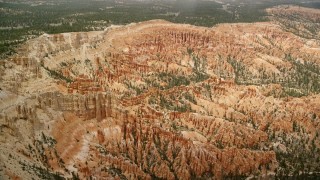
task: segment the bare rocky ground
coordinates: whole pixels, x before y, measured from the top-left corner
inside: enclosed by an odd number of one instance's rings
[[[51,35],[45,34],[22,45],[17,54],[1,62],[0,71],[0,177],[4,179],[47,179],[60,178],[137,179],[221,179],[235,177],[243,177],[294,176],[319,172],[320,150],[319,128],[320,122],[320,44],[317,33],[311,39],[288,30],[284,18],[280,13],[292,15],[291,10],[300,12],[300,8],[277,7],[268,10],[274,21],[270,22],[246,24],[223,24],[207,28],[156,20],[123,26],[114,26],[98,32],[82,32]],[[319,18],[319,10],[312,10],[304,18]],[[280,15],[284,21],[278,20]]]

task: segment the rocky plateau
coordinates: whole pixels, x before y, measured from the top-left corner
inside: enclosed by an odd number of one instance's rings
[[[0,179],[52,179],[67,178],[91,179],[225,179],[235,177],[269,177],[320,173],[320,54],[319,27],[320,11],[296,7],[276,7],[267,10],[272,20],[268,22],[228,24],[220,24],[210,28],[200,27],[184,24],[176,24],[161,20],[155,20],[120,26],[111,26],[103,31],[54,34],[44,34],[21,45],[16,54],[0,62]],[[297,20],[291,18],[300,13],[304,21],[298,27]]]

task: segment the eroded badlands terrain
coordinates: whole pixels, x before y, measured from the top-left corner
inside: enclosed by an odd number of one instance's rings
[[[320,150],[320,43],[317,38],[307,39],[285,30],[278,21],[247,24],[223,24],[208,28],[172,23],[160,20],[156,20],[123,26],[114,26],[98,32],[84,32],[49,35],[45,34],[24,44],[14,56],[0,62],[0,177],[7,179],[45,179],[62,177],[66,178],[131,179],[220,179],[230,177],[263,176],[275,175],[280,176],[319,172]]]

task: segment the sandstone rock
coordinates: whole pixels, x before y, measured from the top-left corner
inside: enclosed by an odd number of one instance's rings
[[[59,172],[61,176],[71,178],[73,172],[83,179],[92,177],[106,179],[112,178],[143,179],[161,178],[166,179],[185,179],[204,178],[223,179],[229,177],[259,175],[275,172],[279,165],[276,153],[296,153],[293,139],[305,144],[305,150],[309,150],[313,147],[320,148],[317,135],[320,123],[320,96],[315,91],[304,97],[283,97],[286,88],[282,82],[288,80],[288,72],[295,68],[295,63],[286,59],[289,53],[294,58],[319,65],[319,44],[310,42],[305,46],[306,40],[283,30],[272,22],[245,24],[222,24],[211,28],[197,27],[189,25],[175,24],[160,20],[156,20],[123,26],[114,27],[102,32],[67,33],[54,35],[44,35],[27,42],[19,53],[7,60],[1,70],[0,93],[0,127],[1,133],[0,150],[5,153],[5,158],[0,157],[8,173],[20,172],[21,177],[31,177],[37,174],[29,168],[33,165],[51,172]],[[9,158],[9,151],[17,160]],[[278,138],[282,138],[281,144],[277,144]],[[10,165],[12,160],[17,167]]]

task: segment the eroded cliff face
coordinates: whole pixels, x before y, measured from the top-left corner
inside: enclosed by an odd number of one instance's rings
[[[319,136],[320,108],[319,81],[320,47],[318,41],[305,39],[285,31],[273,23],[235,24],[224,24],[209,28],[170,23],[165,21],[156,20],[123,26],[111,27],[102,32],[68,33],[53,35],[45,35],[29,41],[20,49],[19,53],[1,63],[0,99],[1,161],[1,177],[19,179],[61,177],[97,178],[132,179],[192,179],[196,178],[219,179],[233,176],[268,175],[273,174],[282,175],[300,172],[319,172]],[[301,75],[305,72],[309,73],[307,78]]]

